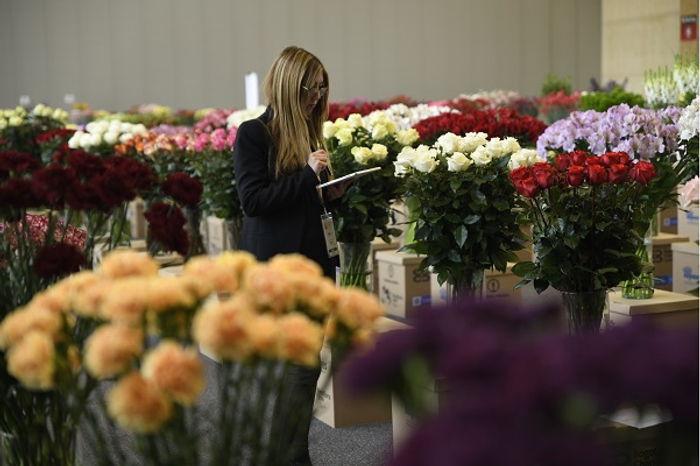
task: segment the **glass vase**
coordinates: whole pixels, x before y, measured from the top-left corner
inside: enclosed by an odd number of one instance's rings
[[[561,292],[563,305],[567,318],[569,333],[573,335],[587,335],[596,334],[600,332],[602,328],[606,328],[609,321],[609,311],[608,294],[607,290],[594,290],[596,291],[568,292]]]
[[[200,207],[183,207],[182,210],[186,220],[186,225],[185,225],[189,240],[189,246],[185,261],[195,256],[206,254],[206,250],[204,246],[204,241],[200,229],[202,214]]]
[[[483,293],[484,269],[469,269],[464,271],[461,277],[449,277],[446,283],[446,303],[451,306],[462,300],[481,300]]]
[[[633,278],[625,281],[621,283],[621,294],[624,299],[651,299],[654,295],[654,280],[652,271],[646,271]],[[654,227],[652,222],[643,239],[643,243],[636,249],[636,254],[641,260],[643,264],[652,264],[653,250],[653,235]]]
[[[242,232],[242,226],[243,222],[242,218],[228,218],[225,220],[228,239],[228,249],[233,250],[238,250],[240,244]]]
[[[372,246],[371,242],[351,243],[339,243],[339,286],[344,287],[357,287],[372,292],[373,284],[372,278],[373,274],[373,266],[371,258],[371,254]]]

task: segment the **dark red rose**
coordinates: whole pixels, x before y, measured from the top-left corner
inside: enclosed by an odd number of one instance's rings
[[[602,164],[591,164],[586,167],[586,174],[588,178],[591,185],[601,185],[607,181],[607,171]]]
[[[608,152],[601,155],[600,158],[602,162],[605,166],[609,168],[613,165],[621,163],[620,162],[620,154],[616,152]]]
[[[555,169],[546,162],[540,162],[535,164],[532,168],[532,172],[535,179],[538,185],[543,189],[547,189],[557,184],[558,178]]]
[[[570,165],[582,166],[585,165],[586,161],[588,157],[588,153],[584,151],[580,150],[576,150],[569,154],[571,162]]]
[[[61,144],[66,142],[72,137],[76,130],[72,129],[61,128],[57,128],[42,133],[37,136],[35,140],[39,144],[47,143],[52,142]],[[59,139],[55,142],[54,139]]]
[[[640,161],[633,165],[629,172],[629,175],[631,179],[641,184],[647,184],[651,180],[657,176],[657,174],[652,164],[646,161]]]
[[[79,271],[81,267],[85,266],[87,263],[85,256],[74,246],[70,244],[61,242],[57,242],[43,248],[38,251],[34,264],[34,268],[38,276],[45,279],[60,277],[68,275]]]
[[[557,170],[561,172],[566,172],[569,167],[571,163],[571,160],[569,154],[561,154],[557,155],[554,162]]]
[[[582,185],[586,178],[585,171],[585,167],[578,165],[571,165],[566,175],[567,182],[574,187],[578,187]]]
[[[187,254],[189,247],[189,238],[185,229],[186,221],[185,217],[180,208],[175,205],[161,202],[154,202],[144,214],[148,224],[150,238],[159,243],[168,251],[174,251],[184,256]]]
[[[45,205],[56,208],[62,209],[65,199],[66,193],[71,190],[76,182],[76,178],[74,172],[69,168],[65,168],[58,165],[52,165],[38,170],[33,175],[33,191],[38,200]]]
[[[33,182],[25,178],[11,178],[6,184],[0,187],[0,208],[5,207],[10,207],[26,209],[31,208],[37,208],[43,205],[35,195],[33,189]]]
[[[535,196],[539,193],[541,189],[533,175],[533,171],[531,167],[519,167],[510,172],[510,177],[518,193],[526,197],[530,198]]]
[[[163,193],[170,197],[178,203],[184,206],[191,207],[195,207],[200,203],[203,187],[200,181],[182,172],[177,172],[168,175],[162,186]]]
[[[627,152],[618,152],[619,159],[619,163],[623,164],[629,167],[631,165],[632,161],[632,160]]]
[[[67,166],[72,168],[80,180],[88,180],[104,171],[104,159],[101,157],[84,151],[80,149],[71,149],[65,155],[64,160]]]
[[[18,174],[30,173],[40,168],[41,164],[39,160],[36,159],[27,153],[14,151],[4,151],[0,153],[0,172],[4,172]]]
[[[585,165],[589,166],[594,165],[604,165],[602,160],[600,157],[594,156],[587,156]]]
[[[152,189],[156,182],[156,177],[151,167],[145,163],[139,162],[135,160],[119,156],[115,156],[107,159],[106,166],[114,170],[123,178],[130,181],[134,189],[140,192],[146,192]]]
[[[615,184],[620,184],[627,180],[628,176],[628,168],[626,165],[619,163],[611,165],[608,169],[608,182]]]

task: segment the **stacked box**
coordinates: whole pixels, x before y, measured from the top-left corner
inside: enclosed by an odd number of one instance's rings
[[[378,391],[361,395],[354,395],[340,382],[343,380],[342,367],[333,373],[332,367],[333,355],[329,345],[324,344],[321,353],[321,373],[317,385],[316,397],[314,405],[314,415],[317,419],[334,428],[346,427],[381,422],[390,422],[392,417],[391,394],[387,391]],[[379,318],[375,324],[375,331],[379,334],[390,331],[409,328],[406,324],[387,318]]]
[[[690,241],[697,241],[699,238],[699,206],[695,205],[686,209],[678,209],[678,235],[688,237]]]
[[[144,215],[145,211],[143,199],[137,198],[136,199],[128,203],[127,209],[126,218],[130,225],[130,234],[132,239],[139,239],[146,238],[147,232],[147,223]]]
[[[685,242],[689,241],[687,236],[676,235],[664,233],[660,233],[653,237],[653,255],[652,259],[655,267],[653,272],[654,280],[654,288],[663,290],[672,291],[673,283],[673,255],[671,247],[672,243]]]
[[[660,211],[658,214],[658,231],[664,233],[674,234],[678,234],[678,211],[677,207],[672,207]]]
[[[620,291],[614,291],[609,294],[610,319],[613,326],[626,324],[635,320],[647,321],[673,328],[698,328],[698,297],[664,290],[656,289],[653,297],[649,299],[627,299],[623,298]]]
[[[431,296],[430,289],[430,273],[426,271],[419,271],[418,266],[425,256],[416,254],[396,251],[378,251],[375,256],[378,264],[378,286],[377,293],[381,302],[385,307],[388,315],[404,318],[409,318],[420,310],[429,308]]]
[[[207,222],[207,230],[208,234],[207,237],[208,241],[206,249],[209,255],[218,255],[229,248],[228,245],[228,234],[225,220],[214,216],[208,216],[206,220]]]
[[[693,242],[675,243],[671,244],[673,259],[673,292],[680,293],[686,293],[699,287],[699,248],[697,243]]]
[[[515,263],[508,263],[506,271],[503,273],[493,270],[487,270],[484,274],[484,280],[482,288],[482,298],[485,300],[511,300],[517,302],[521,302],[521,289],[515,289],[515,286],[520,282],[521,278],[512,273],[512,267]],[[437,274],[431,272],[431,306],[440,306],[446,304],[446,284],[439,285],[437,278]]]

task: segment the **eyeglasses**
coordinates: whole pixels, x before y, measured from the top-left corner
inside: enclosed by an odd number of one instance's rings
[[[318,96],[319,97],[323,97],[326,93],[328,91],[328,87],[318,87],[308,88],[305,86],[300,86],[310,95],[314,94]]]

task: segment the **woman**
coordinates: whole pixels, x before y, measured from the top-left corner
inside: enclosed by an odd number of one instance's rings
[[[240,248],[254,254],[258,260],[265,261],[279,253],[300,253],[317,262],[323,269],[326,276],[335,278],[336,257],[329,257],[321,221],[324,205],[342,195],[346,186],[340,183],[319,192],[317,185],[328,180],[330,170],[328,156],[325,150],[322,127],[328,116],[328,74],[319,59],[302,48],[291,46],[284,49],[271,66],[264,83],[268,107],[260,117],[243,123],[238,127],[234,149],[234,166],[239,198],[245,214]],[[291,366],[285,375],[286,389],[291,392],[290,399],[277,404],[287,406],[301,406],[299,412],[276,414],[274,418],[283,420],[282,432],[295,439],[290,447],[293,454],[293,464],[310,465],[308,438],[319,368],[311,369],[299,366]],[[291,420],[301,417],[297,425]]]

